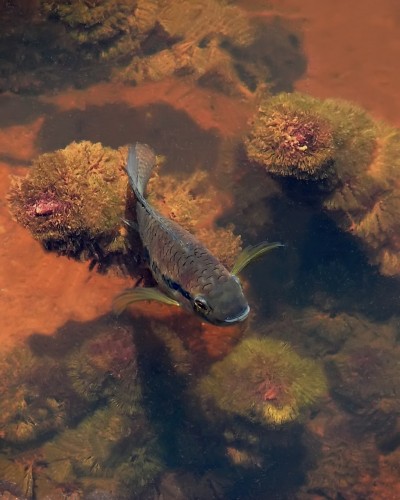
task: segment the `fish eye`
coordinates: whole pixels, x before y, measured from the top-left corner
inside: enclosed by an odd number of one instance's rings
[[[209,312],[210,308],[207,303],[205,299],[201,297],[196,297],[195,299],[194,297],[193,306],[195,311],[205,314],[205,313]]]

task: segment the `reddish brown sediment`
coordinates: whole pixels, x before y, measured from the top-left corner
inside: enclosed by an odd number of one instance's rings
[[[241,338],[247,324],[239,324],[228,327],[219,327],[208,323],[202,322],[196,317],[187,312],[176,307],[153,302],[139,302],[129,309],[129,313],[133,321],[142,319],[155,321],[150,328],[164,341],[168,337],[170,333],[178,339],[179,349],[187,352],[191,359],[192,369],[200,370],[204,370],[210,363],[227,355]],[[160,325],[165,327],[169,332],[167,337]]]
[[[16,160],[25,161],[31,160],[38,152],[35,142],[37,138],[38,133],[42,126],[44,121],[44,115],[25,125],[15,125],[13,126],[0,128],[0,157],[9,157]]]
[[[42,102],[54,104],[62,111],[77,109],[84,110],[89,106],[121,103],[131,107],[137,107],[157,103],[166,103],[178,110],[183,110],[202,128],[206,130],[215,129],[224,137],[229,137],[240,133],[245,129],[247,120],[251,112],[251,102],[239,100],[208,89],[203,89],[174,78],[168,78],[160,82],[145,83],[137,87],[122,84],[108,83],[103,83],[92,86],[84,90],[73,89],[53,95],[43,96],[39,98]]]
[[[373,0],[351,4],[345,0],[339,0],[335,2],[322,2],[318,0],[305,0],[301,2],[294,0],[273,0],[269,2],[262,0],[241,0],[238,5],[248,10],[252,17],[266,17],[276,15],[295,20],[301,35],[301,42],[307,58],[307,71],[295,85],[296,90],[321,98],[335,97],[352,101],[365,108],[377,118],[386,120],[396,126],[400,126],[400,100],[396,98],[400,80],[400,69],[397,63],[400,50],[400,42],[398,22],[399,13],[397,0],[385,0],[378,3]]]
[[[0,231],[1,235],[0,256],[1,269],[0,278],[1,301],[0,305],[2,322],[1,337],[1,351],[6,350],[20,340],[28,337],[35,332],[51,334],[68,320],[87,321],[111,310],[112,299],[118,291],[127,286],[129,281],[120,277],[103,275],[89,271],[88,266],[44,251],[38,242],[34,240],[29,232],[11,219],[7,206],[3,201],[0,207]],[[27,172],[26,168],[11,169],[3,162],[0,166],[0,199],[5,200],[10,184],[10,174]]]

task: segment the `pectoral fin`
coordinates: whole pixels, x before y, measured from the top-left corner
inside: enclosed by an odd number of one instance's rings
[[[163,293],[157,288],[136,288],[128,290],[122,293],[115,298],[113,302],[113,307],[114,313],[118,315],[122,313],[129,305],[135,302],[147,300],[153,300],[161,302],[170,305],[180,306],[179,302],[169,297]]]
[[[275,248],[285,246],[278,242],[270,243],[266,242],[262,242],[254,246],[250,246],[244,249],[239,255],[231,271],[232,275],[237,275],[249,264],[262,256],[266,253]]]
[[[134,221],[129,220],[125,218],[121,218],[122,222],[125,224],[129,227],[133,229],[138,232],[139,230],[138,223]]]

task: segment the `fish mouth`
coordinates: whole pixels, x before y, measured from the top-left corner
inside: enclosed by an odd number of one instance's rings
[[[248,304],[245,309],[238,315],[234,317],[231,317],[225,318],[223,322],[229,324],[240,322],[244,321],[248,316],[250,311],[250,308]]]

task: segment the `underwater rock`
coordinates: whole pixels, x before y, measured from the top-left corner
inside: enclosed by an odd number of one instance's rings
[[[28,349],[19,347],[18,349],[2,356],[1,362],[0,405],[0,441],[21,445],[26,445],[48,434],[63,428],[70,417],[72,412],[76,409],[73,403],[66,405],[68,387],[61,389],[57,384],[62,371],[53,361],[47,358],[42,359],[34,357]],[[69,396],[73,395],[70,389]]]
[[[122,149],[116,151],[101,145],[85,141],[80,143],[72,143],[64,149],[51,153],[44,153],[36,159],[28,175],[24,178],[14,178],[9,195],[9,203],[12,214],[19,223],[30,230],[35,239],[39,240],[45,248],[74,258],[103,260],[111,254],[126,254],[130,248],[121,218],[125,215],[127,200],[127,179],[124,173],[126,151]]]
[[[319,114],[310,107],[308,102],[296,98],[299,94],[282,94],[261,102],[245,143],[248,158],[255,163],[262,164],[268,172],[282,176],[293,176],[299,179],[317,179],[329,177],[333,161],[334,147],[334,140],[332,126],[321,113]]]
[[[128,415],[134,414],[138,407],[141,394],[138,378],[137,351],[130,331],[121,328],[115,331],[106,332],[86,341],[79,350],[71,354],[67,361],[68,373],[73,387],[81,397],[89,401],[107,400],[112,405],[120,409],[120,411]]]
[[[66,35],[75,43],[81,58],[103,60],[116,59],[129,54],[138,49],[140,40],[140,32],[134,21],[133,13],[138,2],[134,0],[97,0],[91,1],[79,0],[72,3],[67,0],[56,1],[50,0],[41,0],[39,9],[42,15],[47,18],[53,23],[59,23],[64,26]]]
[[[208,374],[200,381],[195,390],[205,409],[209,407],[219,410],[231,416],[237,415],[269,427],[280,426],[298,420],[307,408],[326,392],[327,388],[325,376],[320,367],[312,361],[301,357],[293,351],[287,344],[268,338],[249,338],[244,340],[226,357],[212,366]]]
[[[19,9],[5,7],[1,26],[0,51],[2,58],[0,84],[0,91],[29,92],[39,92],[48,87],[53,89],[71,84],[81,87],[96,81],[108,79],[136,83],[151,80],[158,80],[171,76],[193,79],[203,85],[210,85],[215,89],[229,93],[251,95],[254,90],[253,79],[258,84],[265,80],[265,68],[259,69],[260,63],[246,66],[252,85],[241,75],[232,52],[222,46],[227,43],[234,48],[249,47],[254,38],[254,28],[240,8],[218,0],[123,0],[67,1],[39,0],[29,8]]]
[[[371,263],[377,265],[384,276],[396,276],[400,274],[400,241],[397,235],[399,231],[400,199],[399,189],[400,133],[397,129],[373,120],[364,110],[348,102],[333,99],[321,100],[297,93],[280,95],[262,100],[244,144],[249,160],[263,167],[267,172],[282,177],[291,177],[298,180],[309,181],[305,186],[308,198],[313,200],[317,196],[321,206],[335,221],[341,229],[351,233],[361,242]]]
[[[347,498],[351,499],[372,498],[369,494],[371,490],[371,484],[379,472],[378,457],[372,436],[359,436],[355,435],[350,419],[341,413],[334,404],[328,404],[314,421],[309,422],[315,437],[315,442],[312,449],[315,454],[315,467],[308,471],[306,480],[296,493],[296,498],[307,500],[311,498]],[[318,452],[316,444],[318,441],[320,444]]]
[[[35,239],[39,240],[46,249],[70,257],[97,262],[104,267],[113,262],[130,269],[134,255],[140,248],[140,240],[129,237],[122,218],[134,218],[133,199],[124,170],[126,162],[126,147],[116,150],[88,141],[72,143],[64,149],[41,155],[34,162],[32,169],[25,178],[13,177],[8,198],[10,209],[16,220],[30,231]],[[230,204],[229,198],[210,184],[209,175],[203,171],[197,171],[185,179],[169,176],[155,176],[149,183],[150,200],[161,213],[174,220],[198,237],[227,267],[232,267],[241,249],[241,237],[235,234],[233,225],[223,227],[216,225],[216,220]]]
[[[163,468],[154,434],[143,412],[138,412],[133,416],[123,415],[118,408],[100,408],[81,422],[73,429],[66,430],[52,441],[47,442],[43,447],[43,456],[48,464],[47,473],[52,480],[61,483],[69,481],[77,477],[83,477],[87,476],[104,478],[113,477],[122,492],[133,491],[137,495],[152,483]]]
[[[399,393],[397,381],[400,375],[400,369],[398,361],[400,353],[397,341],[397,322],[393,321],[382,324],[375,323],[364,320],[363,324],[354,332],[341,351],[327,358],[326,368],[331,387],[331,393],[333,397],[344,411],[353,416],[352,424],[354,428],[353,433],[358,436],[374,436],[377,446],[383,449],[390,448],[391,442],[399,432],[400,422],[400,414]]]
[[[122,81],[131,81],[138,83],[148,80],[156,81],[171,76],[189,77],[204,86],[209,86],[229,94],[236,93],[248,95],[252,92],[241,79],[235,66],[235,61],[231,54],[223,48],[223,42],[230,41],[234,46],[241,47],[250,45],[254,38],[254,31],[247,18],[239,8],[217,0],[199,0],[195,1],[183,0],[140,0],[134,16],[142,30],[147,30],[149,35],[142,45],[142,53],[136,55],[124,69],[117,68],[112,78]]]

